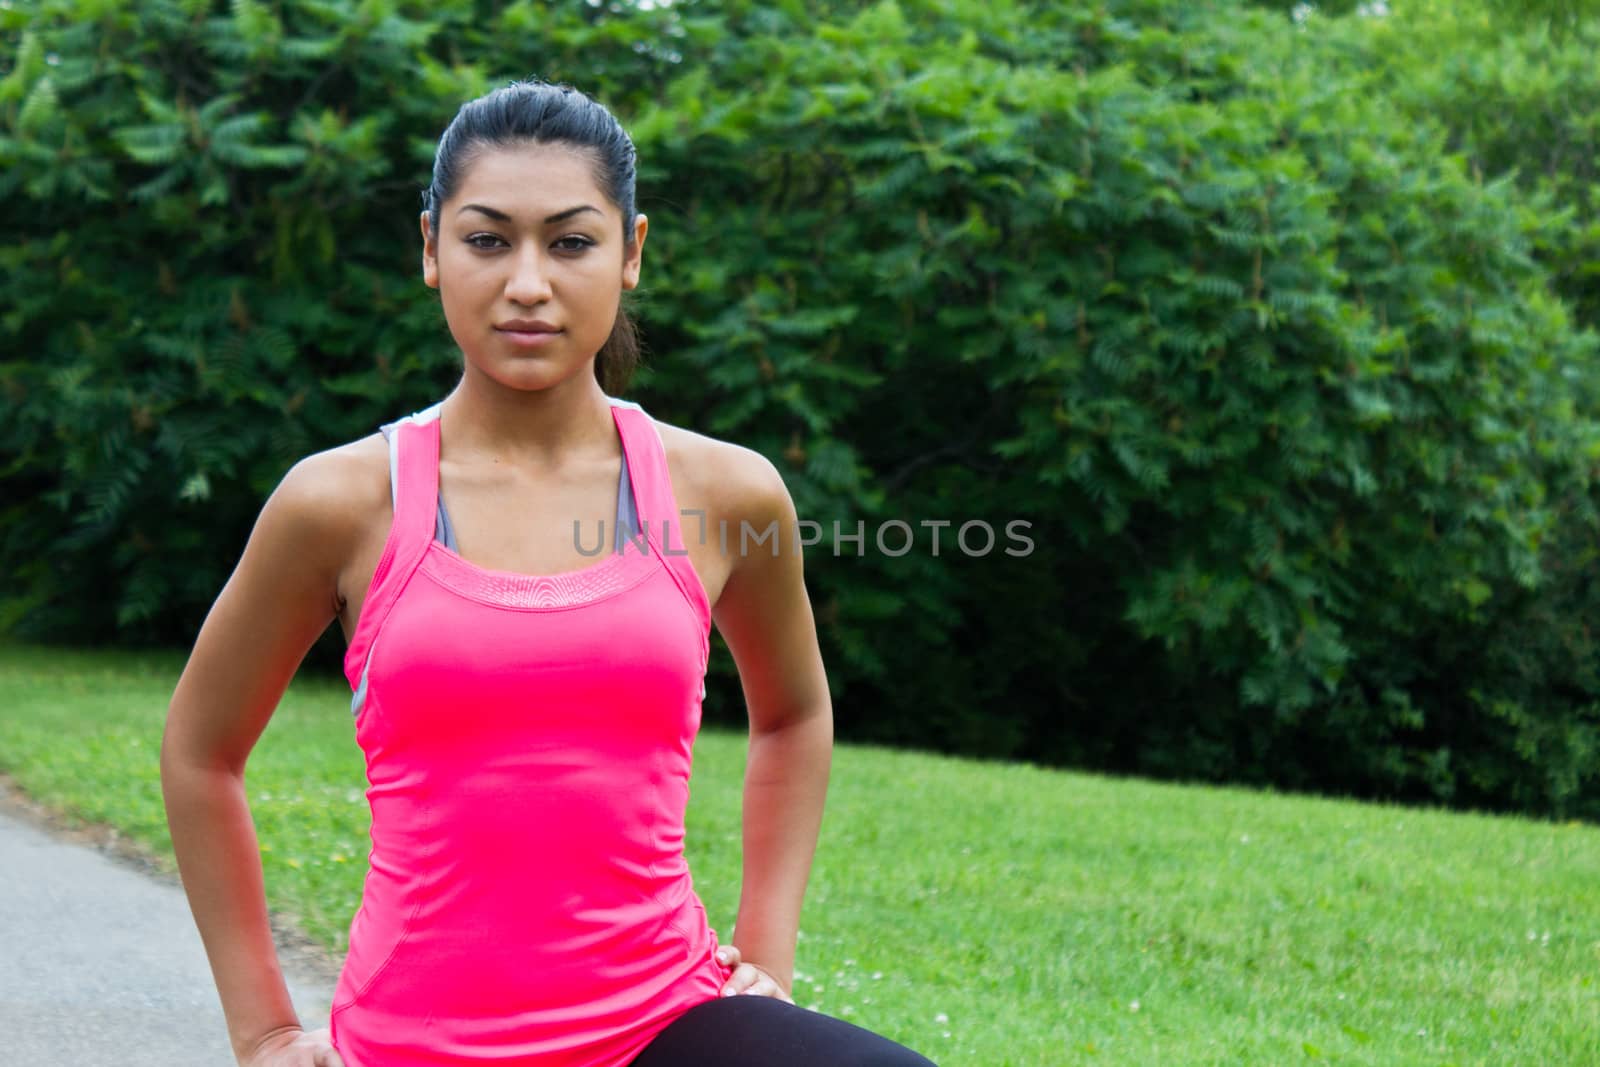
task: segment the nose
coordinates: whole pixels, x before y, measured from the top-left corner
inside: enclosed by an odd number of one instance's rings
[[[532,305],[548,300],[551,293],[550,281],[541,259],[541,254],[537,242],[524,242],[514,258],[506,290],[507,299],[515,303]]]

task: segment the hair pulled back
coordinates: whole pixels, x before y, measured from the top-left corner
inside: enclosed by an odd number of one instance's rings
[[[607,108],[572,86],[535,79],[513,81],[462,105],[438,142],[430,186],[421,193],[433,235],[439,234],[441,205],[455,193],[468,168],[486,151],[529,144],[560,144],[588,153],[595,183],[622,216],[625,250],[634,244],[636,164],[636,149],[619,122]],[[636,328],[624,305],[629,291],[625,291],[609,336],[597,353],[594,374],[608,396],[621,394],[639,363],[640,347]]]

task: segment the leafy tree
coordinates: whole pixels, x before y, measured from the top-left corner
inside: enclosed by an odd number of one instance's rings
[[[807,564],[842,736],[1012,758],[1559,813],[1597,814],[1593,542],[1600,447],[1596,338],[1576,281],[1584,257],[1563,204],[1486,161],[1498,127],[1448,90],[1446,60],[1420,43],[1389,67],[1370,61],[1395,24],[1364,18],[1293,21],[1248,5],[1139,0],[1084,6],[1002,0],[882,0],[869,6],[740,0],[664,7],[331,0],[142,3],[135,13],[97,0],[58,0],[0,14],[10,68],[0,80],[6,356],[0,376],[13,416],[0,426],[0,554],[8,617],[26,631],[88,640],[187,641],[234,559],[261,500],[293,460],[432,401],[454,382],[460,357],[416,268],[416,214],[436,138],[460,101],[530,73],[591,90],[622,116],[640,150],[640,207],[652,215],[651,258],[636,299],[651,354],[636,395],[655,415],[759,448],[785,471],[802,517],[821,524]],[[1529,113],[1593,78],[1569,63],[1524,96]],[[708,717],[742,713],[726,656],[717,660]],[[1492,58],[1493,36],[1452,37]],[[1006,534],[1025,521],[1030,552]]]

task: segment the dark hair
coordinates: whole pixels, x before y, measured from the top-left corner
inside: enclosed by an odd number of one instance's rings
[[[486,150],[529,143],[566,145],[590,155],[595,183],[622,215],[625,250],[634,244],[636,153],[630,137],[607,108],[572,86],[530,79],[511,82],[462,105],[440,139],[436,150],[431,183],[421,194],[432,234],[439,234],[441,205],[454,194],[465,172]],[[595,375],[608,396],[621,394],[639,363],[640,347],[637,331],[626,307],[626,289],[610,334],[595,358]]]

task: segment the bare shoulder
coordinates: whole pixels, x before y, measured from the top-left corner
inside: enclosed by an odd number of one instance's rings
[[[388,447],[381,433],[377,433],[302,458],[286,473],[262,511],[255,537],[260,539],[270,583],[287,583],[289,574],[304,575],[342,611],[353,595],[366,588],[392,519]]]
[[[667,456],[669,468],[680,502],[699,501],[719,515],[733,520],[766,521],[792,515],[793,504],[782,475],[773,463],[759,451],[657,420],[657,424]]]
[[[329,532],[353,522],[360,525],[390,511],[390,481],[387,444],[380,432],[304,457],[287,472],[273,495],[272,502],[301,521],[311,523]]]

